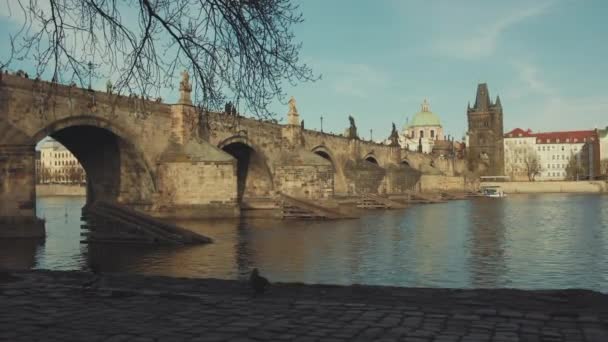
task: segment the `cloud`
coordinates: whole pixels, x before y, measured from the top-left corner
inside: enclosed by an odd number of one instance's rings
[[[497,18],[491,23],[480,21],[478,26],[473,33],[458,37],[452,36],[438,40],[433,43],[433,50],[442,54],[463,59],[478,59],[487,57],[493,55],[498,45],[501,35],[506,31],[517,24],[527,19],[541,15],[547,11],[554,3],[550,1],[534,5],[534,6],[516,10],[502,17]]]
[[[512,124],[516,127],[530,127],[537,131],[571,130],[582,129],[602,128],[608,125],[607,115],[608,111],[608,98],[602,95],[594,94],[583,96],[564,95],[558,88],[551,85],[541,76],[546,73],[534,64],[519,61],[511,63],[517,76],[517,83],[512,86],[517,91],[506,94],[504,103],[514,102],[519,106],[523,106],[524,111],[508,113],[509,121],[516,120]]]
[[[380,88],[385,88],[390,82],[388,75],[382,71],[365,64],[339,64],[332,67],[332,71],[327,75],[327,79],[332,82],[332,87],[334,91],[340,94],[361,98],[367,98]]]
[[[510,63],[514,70],[515,83],[505,95],[512,100],[519,100],[531,95],[554,96],[558,94],[557,90],[546,82],[541,76],[544,72],[535,65],[527,62],[517,61],[513,61]]]

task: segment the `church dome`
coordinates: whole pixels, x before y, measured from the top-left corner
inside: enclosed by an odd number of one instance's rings
[[[428,126],[441,126],[440,120],[438,116],[429,110],[429,104],[426,99],[425,99],[421,107],[421,111],[415,114],[412,120],[407,127]]]

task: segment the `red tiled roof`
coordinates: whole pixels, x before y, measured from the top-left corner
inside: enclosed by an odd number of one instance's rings
[[[596,139],[596,133],[594,130],[572,131],[550,132],[544,132],[534,133],[529,129],[525,131],[519,128],[517,128],[503,135],[505,138],[528,137],[536,137],[537,139],[536,143],[540,144],[559,143],[570,143],[580,143],[584,142],[590,138]]]
[[[518,128],[516,128],[511,131],[505,134],[504,137],[533,137],[532,131],[530,129],[523,131],[525,130]]]
[[[594,130],[587,130],[583,131],[572,131],[554,132],[550,132],[538,133],[534,134],[537,138],[537,143],[539,144],[558,143],[558,139],[560,143],[580,143],[584,142],[593,138],[595,139],[596,133]]]

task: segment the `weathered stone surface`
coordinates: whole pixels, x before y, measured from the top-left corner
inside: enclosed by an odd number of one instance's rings
[[[434,174],[454,175],[459,172],[453,162],[405,152],[398,147],[303,129],[300,125],[284,125],[222,113],[202,113],[184,100],[172,105],[150,101],[137,97],[98,92],[6,74],[0,78],[0,196],[0,230],[9,231],[8,218],[21,217],[34,218],[35,184],[34,145],[48,134],[64,145],[79,159],[87,174],[87,200],[114,202],[157,216],[200,217],[238,215],[238,208],[250,199],[276,199],[279,192],[306,199],[321,200],[339,195],[359,195],[369,193],[399,194],[415,188],[420,178],[420,170],[431,167]],[[41,224],[35,221],[27,232],[23,228],[20,236],[39,235]],[[458,179],[444,179],[442,184],[459,185]]]
[[[608,326],[605,322],[608,315],[608,295],[585,291],[466,290],[467,298],[474,298],[478,304],[471,308],[463,299],[462,294],[438,289],[419,289],[361,286],[354,287],[284,284],[274,284],[264,296],[253,297],[245,283],[208,279],[180,279],[110,274],[104,275],[103,287],[95,290],[83,290],[81,285],[90,276],[78,272],[24,271],[11,273],[18,281],[0,283],[0,302],[4,305],[0,315],[0,340],[15,341],[69,341],[76,340],[99,341],[248,341],[265,340],[288,341],[519,341],[607,341]],[[517,323],[499,320],[496,324],[487,321],[511,309],[522,314]],[[596,316],[600,322],[584,322],[577,317]],[[544,323],[540,328],[526,328],[528,321]],[[399,300],[406,292],[413,296],[405,303]],[[119,292],[131,295],[116,297],[107,294]],[[556,304],[556,298],[566,298],[568,302]],[[555,312],[566,320],[554,321]],[[410,319],[416,319],[415,326],[407,326]],[[412,317],[412,307],[421,308]],[[566,326],[548,326],[552,321]],[[339,320],[346,315],[352,316],[351,320]]]

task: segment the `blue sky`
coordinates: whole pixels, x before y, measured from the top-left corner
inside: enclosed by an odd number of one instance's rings
[[[500,95],[504,110],[506,131],[516,127],[530,128],[536,131],[582,129],[608,126],[608,24],[604,23],[608,12],[608,0],[505,1],[475,0],[299,0],[306,21],[294,28],[298,40],[304,42],[300,58],[323,76],[319,82],[286,88],[289,95],[295,96],[300,114],[307,128],[318,128],[323,115],[325,131],[342,132],[348,125],[348,115],[354,115],[361,136],[368,138],[371,128],[375,138],[389,136],[391,121],[401,126],[418,111],[424,98],[428,98],[432,110],[440,116],[446,133],[461,137],[466,130],[466,104],[474,99],[477,83],[487,82],[493,98]],[[287,113],[287,106],[278,102],[271,108],[280,115]],[[7,18],[0,17],[0,32],[6,32]]]

